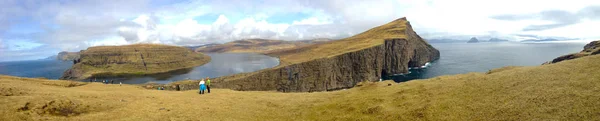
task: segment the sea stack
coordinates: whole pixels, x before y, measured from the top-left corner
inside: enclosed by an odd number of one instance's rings
[[[80,58],[74,61],[75,63],[70,69],[66,70],[60,79],[79,80],[94,77],[108,77],[119,76],[142,75],[161,73],[198,66],[206,63],[210,61],[210,57],[201,53],[198,53],[184,47],[154,44],[133,44],[135,45],[115,46],[103,46],[91,47],[80,52]]]
[[[374,28],[354,36],[340,40],[308,46],[291,50],[287,50],[279,52],[271,53],[271,55],[277,55],[282,62],[279,66],[254,72],[216,78],[213,84],[215,87],[226,88],[237,90],[275,90],[283,92],[305,92],[334,90],[350,88],[363,81],[377,81],[387,75],[407,73],[409,68],[422,66],[439,58],[440,54],[438,50],[434,48],[421,38],[412,28],[406,18],[401,18],[388,23]]]
[[[472,37],[467,43],[478,43],[479,41],[476,37]]]

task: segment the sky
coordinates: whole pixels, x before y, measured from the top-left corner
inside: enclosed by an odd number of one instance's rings
[[[319,38],[328,38],[337,39],[351,36],[402,17],[407,17],[417,33],[427,39],[449,38],[454,39],[467,39],[471,37],[494,37],[517,41],[525,39],[556,37],[585,39],[589,40],[600,39],[600,33],[593,31],[600,27],[600,0],[586,0],[420,0],[221,0],[57,0],[0,0],[0,61],[9,61],[39,59],[54,55],[61,51],[79,51],[91,46],[108,45],[121,45],[137,43],[157,43],[182,46],[229,42],[234,40],[254,38],[291,40],[303,40]]]

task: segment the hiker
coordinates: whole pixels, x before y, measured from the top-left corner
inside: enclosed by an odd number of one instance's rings
[[[210,77],[206,77],[206,81],[207,79],[206,84],[207,92],[210,93],[210,86],[211,82],[209,78]]]
[[[176,91],[180,91],[180,85],[178,83],[176,86]]]
[[[119,86],[122,86],[122,82],[119,82]]]
[[[111,84],[114,84],[114,80],[111,80]]]
[[[205,81],[203,80],[202,79],[199,83],[199,94],[204,94],[204,90],[206,89]]]

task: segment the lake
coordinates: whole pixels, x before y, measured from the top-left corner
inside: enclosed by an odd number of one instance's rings
[[[510,43],[431,43],[431,45],[440,51],[440,59],[430,63],[428,68],[411,70],[411,73],[403,75],[384,78],[385,79],[392,79],[397,82],[401,82],[416,79],[424,79],[444,75],[451,75],[472,72],[486,72],[492,69],[508,66],[536,66],[560,56],[581,51],[586,43],[581,42],[559,43]]]
[[[167,73],[158,74],[139,77],[117,78],[98,78],[97,80],[99,81],[103,79],[115,80],[115,83],[122,82],[126,84],[137,84],[150,82],[155,83],[169,83],[175,81],[191,79],[193,80],[197,80],[208,77],[212,78],[240,73],[257,71],[262,69],[269,68],[279,65],[279,59],[277,58],[259,54],[249,53],[208,53],[207,55],[211,56],[211,61],[201,66],[196,67],[187,69],[183,69],[174,71]]]
[[[430,66],[424,69],[419,69],[411,70],[411,74],[389,77],[384,77],[384,79],[393,79],[398,82],[408,81],[414,79],[424,79],[444,75],[449,75],[473,72],[486,72],[491,69],[507,66],[536,66],[562,55],[581,51],[586,43],[482,43],[432,43],[433,46],[440,51],[441,55],[440,59],[430,63]],[[149,82],[162,83],[167,83],[179,80],[192,79],[199,79],[207,77],[211,78],[239,73],[250,72],[273,67],[279,65],[279,59],[261,54],[241,53],[223,53],[215,54],[206,54],[212,57],[212,61],[204,65],[193,68],[179,70],[168,73],[140,77],[118,78],[109,78],[117,83],[120,81],[127,84],[136,84]],[[32,61],[0,62],[0,74],[27,77],[44,77],[50,79],[56,79],[60,77],[65,70],[71,67],[72,63],[69,61],[65,62],[54,60],[36,60]]]

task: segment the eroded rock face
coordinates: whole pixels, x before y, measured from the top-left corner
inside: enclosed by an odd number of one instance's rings
[[[556,58],[551,61],[544,63],[545,64],[550,64],[559,62],[572,59],[578,58],[591,55],[599,54],[600,52],[600,41],[592,41],[584,46],[584,48],[581,52],[577,53],[570,54],[561,56]]]
[[[300,63],[269,69],[262,70],[258,72],[249,73],[240,77],[231,76],[214,79],[213,83],[213,87],[220,88],[228,88],[236,90],[259,90],[263,91],[268,90],[275,90],[283,92],[305,92],[334,90],[350,88],[362,81],[374,81],[378,80],[384,75],[407,73],[409,67],[418,67],[435,60],[439,58],[440,52],[427,43],[412,30],[408,22],[406,31],[405,29],[406,38],[396,38],[386,39],[383,44],[362,50],[347,53],[327,58],[322,58]]]

